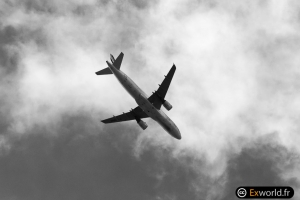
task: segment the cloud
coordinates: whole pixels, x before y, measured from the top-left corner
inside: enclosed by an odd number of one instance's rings
[[[98,147],[92,144],[94,138],[106,138],[106,134],[116,134],[113,139],[122,138],[125,146],[120,141],[98,145],[110,150],[108,154],[113,157],[118,149],[126,153],[126,158],[147,171],[148,161],[143,160],[148,154],[157,167],[152,169],[153,178],[143,177],[136,182],[132,180],[128,186],[144,181],[151,185],[150,194],[144,198],[164,199],[179,199],[185,195],[222,199],[238,184],[248,183],[239,180],[252,178],[243,175],[241,171],[251,172],[262,168],[270,172],[262,176],[271,183],[277,182],[291,184],[299,188],[299,170],[296,165],[299,153],[299,91],[299,63],[298,52],[299,36],[298,1],[292,1],[279,3],[274,1],[176,1],[105,1],[52,1],[35,0],[1,2],[0,59],[1,64],[0,137],[1,155],[15,168],[14,163],[23,164],[16,140],[30,153],[25,159],[34,158],[25,172],[15,169],[26,180],[26,173],[33,173],[31,169],[35,167],[43,173],[47,171],[46,164],[40,163],[33,153],[35,149],[47,157],[44,161],[52,166],[51,173],[64,175],[54,167],[71,169],[76,159],[76,148],[69,148],[72,159],[62,163],[53,157],[57,144],[62,151],[69,146],[62,145],[66,131],[68,140],[84,137],[88,144],[83,144],[83,153],[96,151]],[[110,53],[117,55],[121,51],[125,52],[122,68],[148,95],[155,90],[173,63],[178,67],[167,96],[174,107],[168,114],[178,126],[184,138],[179,142],[174,140],[152,120],[147,121],[149,128],[143,133],[134,122],[102,126],[98,120],[129,110],[137,105],[113,77],[98,77],[93,73],[104,67]],[[71,171],[64,181],[75,178],[74,183],[92,175],[87,172],[80,178]],[[56,188],[50,191],[54,198],[72,198]],[[102,195],[96,190],[83,189],[76,191],[82,195],[89,191],[92,199]],[[31,188],[21,193],[29,198],[37,191],[46,191],[46,186],[35,190]],[[170,186],[182,181],[187,186],[179,188]],[[271,143],[261,143],[260,140],[269,140],[269,134],[275,138]],[[249,159],[259,163],[251,167],[245,164]],[[2,198],[13,198],[13,191],[7,188],[8,194]],[[265,151],[269,153],[256,158],[252,155]],[[38,174],[33,188],[41,181]],[[285,167],[286,157],[290,158],[290,165]],[[171,166],[181,166],[179,171],[173,170]],[[256,183],[268,183],[258,178]],[[17,183],[8,179],[12,185]],[[75,191],[76,185],[69,190]],[[79,165],[77,170],[84,170]],[[116,195],[111,192],[106,195]],[[128,174],[135,174],[129,170]]]
[[[107,198],[120,199],[126,198],[135,199],[163,199],[168,196],[189,197],[193,198],[194,194],[188,192],[189,182],[193,177],[193,172],[186,169],[181,165],[177,164],[172,159],[164,160],[158,160],[150,151],[146,153],[138,161],[131,153],[131,140],[136,137],[137,131],[132,135],[122,135],[118,132],[104,133],[98,135],[98,128],[88,114],[69,117],[66,116],[61,125],[60,133],[57,137],[53,137],[49,131],[42,127],[36,127],[30,130],[31,134],[12,139],[12,148],[8,154],[1,156],[0,172],[1,176],[0,185],[1,185],[0,194],[1,199],[78,199],[86,198],[91,199]],[[161,182],[154,175],[158,171],[165,171]]]
[[[232,197],[232,191],[235,191],[236,188],[243,185],[254,186],[266,186],[289,185],[295,188],[299,188],[299,179],[294,176],[287,178],[284,174],[290,170],[295,172],[296,174],[299,169],[299,154],[294,151],[289,150],[285,147],[281,145],[274,139],[278,135],[273,133],[260,138],[253,144],[251,144],[247,147],[243,148],[240,154],[232,155],[229,160],[227,169],[226,176],[227,177],[224,191],[220,199],[227,199]]]
[[[1,66],[2,70],[5,70],[4,73],[10,73],[14,72],[17,66],[18,59],[18,55],[16,55],[16,52],[12,51],[15,49],[11,49],[13,44],[16,42],[18,32],[14,27],[10,26],[6,26],[0,31],[0,35],[1,41],[0,39],[1,46],[0,50],[1,56],[0,58],[1,62]]]

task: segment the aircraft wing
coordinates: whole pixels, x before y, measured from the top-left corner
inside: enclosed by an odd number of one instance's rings
[[[168,89],[173,77],[176,70],[176,67],[173,63],[173,65],[169,72],[163,81],[161,85],[160,83],[158,90],[153,93],[148,99],[157,109],[160,109],[165,97],[168,90]]]
[[[101,121],[106,124],[109,123],[114,123],[118,122],[127,121],[144,118],[150,117],[142,110],[139,106],[134,109],[126,113],[124,113],[120,115],[116,116],[103,120]]]

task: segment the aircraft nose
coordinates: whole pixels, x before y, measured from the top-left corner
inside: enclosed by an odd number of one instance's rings
[[[181,135],[179,130],[178,129],[174,131],[174,137],[179,140],[181,140]]]

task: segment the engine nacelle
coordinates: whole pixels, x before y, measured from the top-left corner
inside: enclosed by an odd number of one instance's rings
[[[140,120],[137,122],[142,129],[144,130],[149,126],[146,124],[147,123],[141,120]]]
[[[112,64],[115,62],[115,59],[111,53],[110,56],[110,57]]]
[[[167,101],[165,100],[163,104],[163,105],[168,111],[172,109],[172,105]]]

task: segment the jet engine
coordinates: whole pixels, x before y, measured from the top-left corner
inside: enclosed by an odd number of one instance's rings
[[[138,120],[137,121],[137,122],[142,129],[144,130],[148,127],[147,123],[143,121],[140,119]]]
[[[110,57],[112,64],[115,62],[115,59],[111,53],[110,56]]]
[[[165,100],[163,103],[163,105],[168,111],[172,109],[172,105],[167,101]]]

